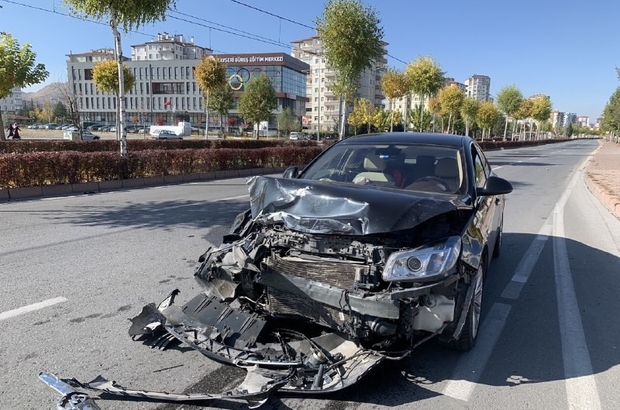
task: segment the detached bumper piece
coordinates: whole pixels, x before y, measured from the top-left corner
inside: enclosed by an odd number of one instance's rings
[[[157,347],[171,336],[214,360],[247,369],[248,374],[258,374],[264,383],[262,390],[251,390],[257,393],[272,392],[276,385],[278,390],[311,394],[337,391],[356,383],[361,377],[385,359],[385,356],[359,346],[346,335],[335,331],[317,333],[314,338],[294,329],[274,327],[274,323],[256,314],[243,311],[218,299],[204,294],[199,294],[182,307],[172,304],[174,297],[167,298],[158,308],[153,304],[146,305],[140,314],[133,319],[129,332],[132,337],[143,336],[150,337],[153,345]]]

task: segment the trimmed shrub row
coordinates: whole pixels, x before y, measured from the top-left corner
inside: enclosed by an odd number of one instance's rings
[[[84,152],[72,151],[50,152],[31,152],[23,154],[0,154],[0,189],[9,188],[78,183],[148,177],[258,168],[277,168],[308,163],[321,152],[322,148],[315,145],[309,147],[293,146],[273,147],[253,149],[242,148],[199,149],[133,150],[124,159],[116,152]]]

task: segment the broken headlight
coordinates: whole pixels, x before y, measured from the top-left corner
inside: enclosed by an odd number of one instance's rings
[[[382,276],[383,280],[388,281],[424,281],[442,278],[446,276],[454,267],[458,259],[461,248],[461,239],[457,236],[451,236],[444,242],[438,243],[434,245],[405,251],[400,251],[390,254],[383,271]]]

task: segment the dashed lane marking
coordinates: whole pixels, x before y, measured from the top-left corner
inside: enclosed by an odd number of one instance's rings
[[[12,310],[0,313],[0,321],[8,319],[24,314],[52,306],[56,304],[66,302],[68,299],[64,297],[58,297],[50,299],[44,301],[25,306]]]

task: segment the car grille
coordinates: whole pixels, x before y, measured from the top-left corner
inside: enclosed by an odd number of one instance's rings
[[[275,256],[269,259],[268,266],[278,272],[315,281],[332,286],[344,289],[353,289],[357,278],[367,277],[369,270],[368,266],[362,263],[346,261],[329,261],[324,258],[308,259],[297,257],[283,257]]]

